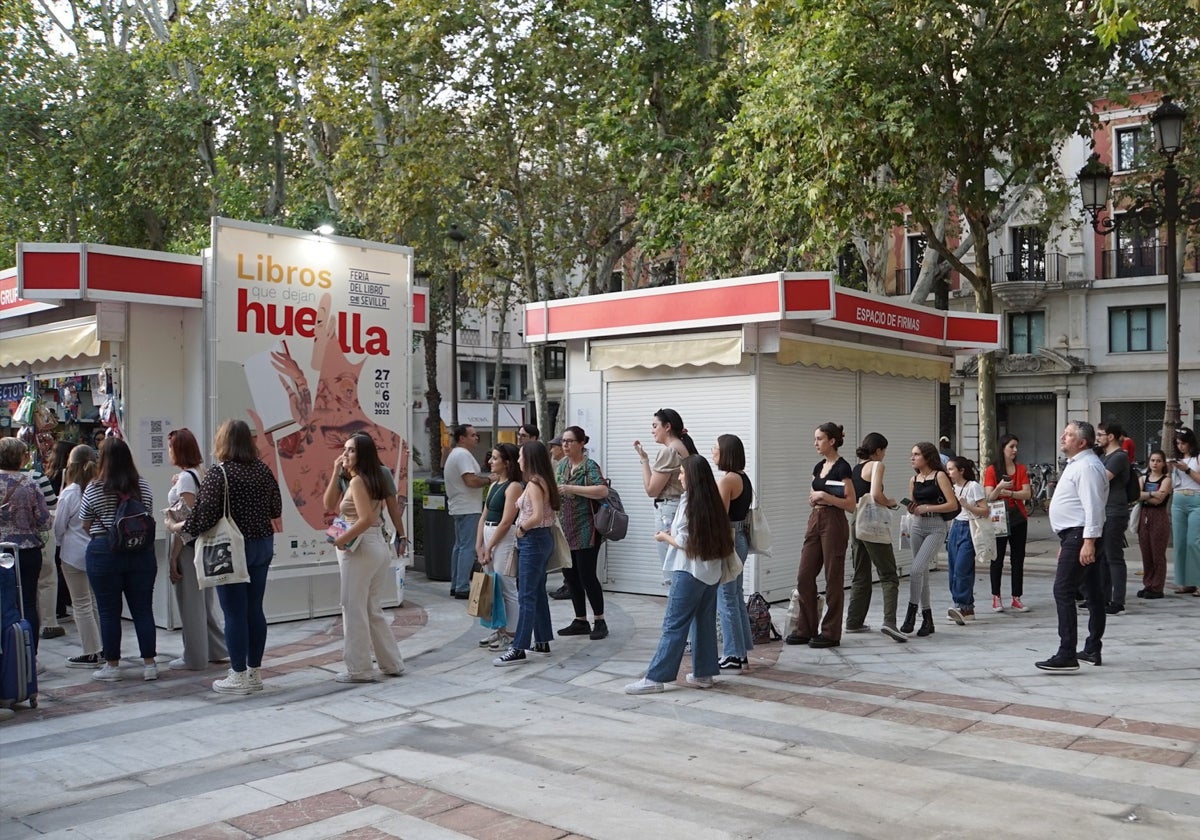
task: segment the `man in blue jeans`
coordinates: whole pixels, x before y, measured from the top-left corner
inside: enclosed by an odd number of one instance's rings
[[[1096,438],[1092,424],[1082,421],[1071,421],[1065,428],[1060,439],[1061,449],[1068,459],[1053,496],[1049,512],[1051,528],[1060,537],[1060,549],[1053,591],[1057,611],[1060,645],[1054,657],[1034,663],[1038,669],[1055,672],[1078,671],[1080,658],[1096,666],[1101,665],[1101,644],[1106,624],[1105,601],[1097,558],[1097,542],[1102,536],[1109,482],[1103,464],[1092,448]],[[1089,632],[1083,650],[1076,652],[1078,630],[1075,597],[1081,582],[1086,590],[1089,613]]]
[[[479,491],[488,485],[488,479],[480,474],[480,464],[472,453],[472,447],[478,443],[480,436],[472,425],[456,425],[452,430],[454,446],[446,461],[444,470],[447,498],[447,510],[453,520],[455,531],[455,542],[451,558],[451,596],[460,599],[468,599],[471,573],[476,560],[475,547],[478,522],[482,509],[482,495]]]

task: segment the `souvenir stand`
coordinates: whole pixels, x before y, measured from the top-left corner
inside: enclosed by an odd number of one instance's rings
[[[89,442],[97,425],[125,438],[162,508],[174,472],[167,453],[167,433],[182,426],[193,430],[208,460],[214,429],[227,417],[241,418],[270,436],[272,448],[262,452],[280,481],[284,504],[265,604],[271,622],[340,612],[336,557],[324,537],[325,511],[316,512],[315,488],[298,478],[297,464],[310,471],[322,460],[327,471],[334,458],[325,451],[355,431],[372,433],[399,468],[403,440],[408,440],[408,374],[414,310],[424,320],[424,293],[413,303],[411,249],[214,218],[212,247],[203,258],[89,244],[20,243],[16,267],[0,274],[0,434],[12,433],[12,412],[29,389],[58,420],[51,433]],[[178,625],[160,530],[155,620],[172,630]],[[323,446],[304,446],[316,438]]]
[[[679,411],[700,453],[708,457],[720,433],[736,433],[745,443],[749,473],[772,530],[774,549],[771,558],[754,558],[748,563],[746,592],[762,592],[771,602],[788,598],[793,589],[808,515],[807,495],[814,463],[813,430],[827,420],[844,426],[846,438],[840,454],[853,465],[855,449],[865,432],[879,431],[889,439],[887,493],[901,498],[909,475],[908,453],[913,442],[938,439],[938,384],[949,380],[955,349],[991,349],[999,346],[1000,316],[941,311],[838,287],[828,273],[781,273],[534,303],[525,308],[525,337],[530,344],[563,341],[567,346],[566,423],[582,426],[593,440],[604,473],[620,491],[631,520],[628,538],[605,546],[603,581],[613,591],[665,595],[664,577],[652,543],[652,501],[645,497],[634,439],[654,450],[649,428],[655,411],[666,406]],[[903,565],[911,559],[906,551],[896,553]]]

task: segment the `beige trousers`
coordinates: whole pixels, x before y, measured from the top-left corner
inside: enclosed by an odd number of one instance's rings
[[[381,604],[386,585],[392,574],[392,554],[378,527],[373,527],[364,534],[354,552],[338,551],[344,642],[344,660],[347,671],[353,676],[369,676],[373,673],[371,655],[373,651],[380,670],[389,674],[400,674],[405,667],[388,618],[384,613]]]

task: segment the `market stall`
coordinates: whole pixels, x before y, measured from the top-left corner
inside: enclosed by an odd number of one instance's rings
[[[772,601],[788,598],[794,585],[809,508],[805,502],[813,464],[812,430],[831,420],[845,427],[844,457],[854,464],[854,449],[865,433],[878,430],[890,439],[886,490],[899,498],[907,485],[909,448],[917,441],[938,439],[938,383],[948,381],[955,348],[991,349],[999,346],[999,317],[940,311],[837,287],[828,273],[781,273],[529,304],[525,313],[526,342],[565,341],[567,348],[566,417],[587,430],[604,472],[620,491],[631,520],[628,538],[605,546],[605,585],[614,591],[666,594],[653,538],[652,503],[643,493],[640,466],[632,446],[636,438],[649,445],[652,413],[665,406],[679,411],[701,454],[708,456],[719,434],[736,433],[746,446],[749,473],[772,528],[775,552],[749,563],[747,592],[760,591]]]

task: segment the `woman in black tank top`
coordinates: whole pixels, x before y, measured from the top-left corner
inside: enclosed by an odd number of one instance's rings
[[[746,459],[743,442],[735,435],[725,434],[718,438],[711,455],[718,468],[724,472],[718,483],[719,492],[728,512],[734,532],[735,551],[744,564],[748,555],[747,520],[753,499],[753,490],[750,480],[745,474]],[[722,633],[723,649],[719,667],[725,671],[740,671],[748,666],[748,653],[754,646],[744,593],[744,576],[740,573],[736,578],[719,586],[717,604]]]
[[[799,613],[795,630],[784,640],[789,644],[807,644],[815,649],[840,646],[843,616],[845,554],[849,538],[849,527],[846,514],[855,511],[856,498],[850,465],[837,453],[844,440],[844,428],[829,421],[814,430],[814,447],[823,458],[813,468],[813,478],[808,500],[811,510],[803,544],[797,582],[799,597]],[[824,616],[818,615],[816,578],[823,568],[826,576],[826,610]]]
[[[853,574],[850,599],[846,617],[846,632],[854,633],[870,631],[865,619],[870,606],[872,585],[872,568],[878,571],[884,602],[881,632],[898,642],[906,642],[908,637],[897,628],[896,617],[899,587],[899,577],[891,541],[884,543],[868,542],[852,538],[852,554]],[[873,432],[865,436],[856,453],[861,460],[852,470],[852,479],[859,502],[855,519],[865,504],[875,504],[887,508],[897,507],[897,500],[887,497],[883,490],[884,462],[889,441],[881,434]]]

